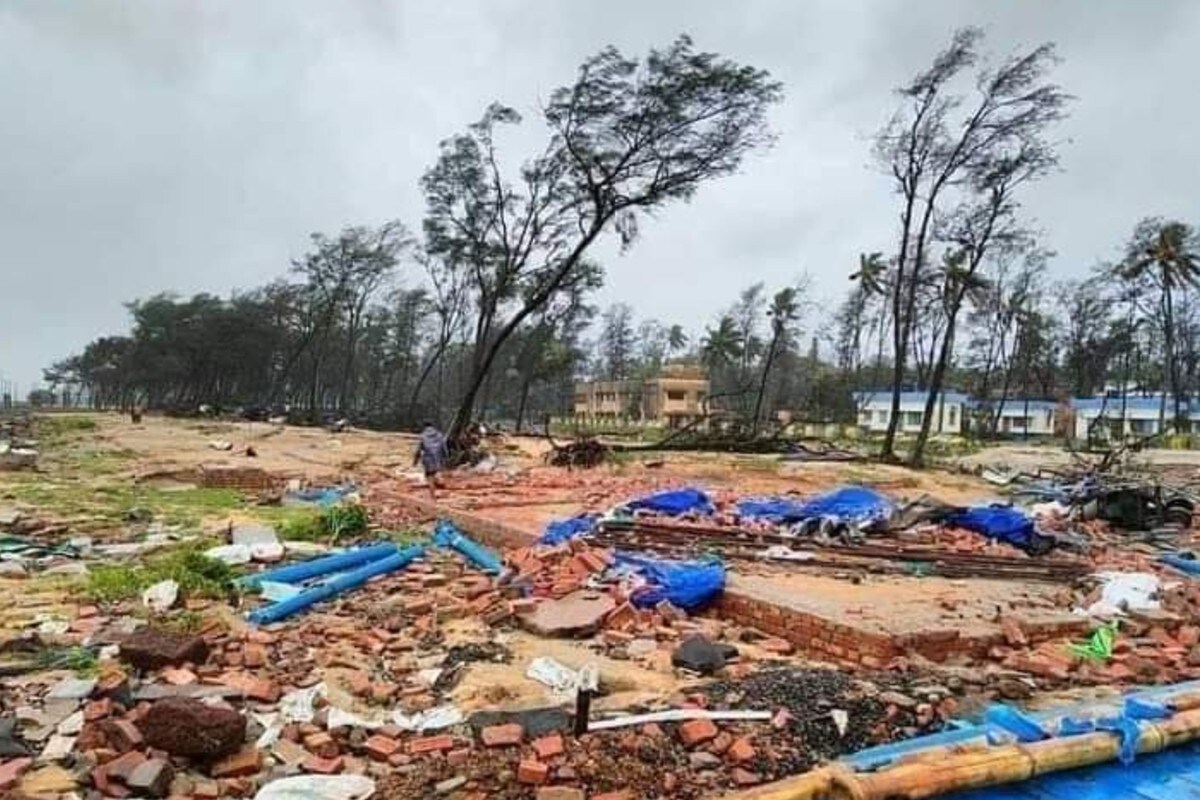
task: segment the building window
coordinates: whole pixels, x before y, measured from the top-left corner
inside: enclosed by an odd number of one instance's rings
[[[886,425],[888,421],[888,412],[884,410],[880,410],[875,412],[878,423],[881,424]]]
[[[911,411],[909,412],[904,412],[904,425],[907,427],[917,427],[921,426],[923,418],[923,412],[915,411]]]
[[[949,410],[949,420],[948,425],[952,428],[957,427],[958,422],[957,417],[957,406],[952,406]]]
[[[1133,433],[1141,435],[1147,435],[1155,433],[1157,428],[1156,420],[1144,419],[1132,419],[1130,422],[1130,428]]]
[[[683,401],[686,397],[686,392],[679,390],[670,390],[666,392],[668,401]]]

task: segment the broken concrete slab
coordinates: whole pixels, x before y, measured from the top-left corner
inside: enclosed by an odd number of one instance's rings
[[[517,616],[521,625],[532,632],[542,636],[566,638],[592,636],[599,630],[606,616],[616,608],[616,602],[610,595],[587,591],[578,591],[559,599],[545,600],[530,611]]]

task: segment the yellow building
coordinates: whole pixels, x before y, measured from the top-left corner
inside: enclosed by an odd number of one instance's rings
[[[676,365],[665,367],[659,376],[645,380],[597,381],[577,383],[575,389],[574,416],[592,419],[620,419],[678,427],[704,416],[706,412],[705,404],[709,391],[710,383],[701,368]]]

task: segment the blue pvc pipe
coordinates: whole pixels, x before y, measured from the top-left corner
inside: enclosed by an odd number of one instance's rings
[[[476,567],[486,573],[495,575],[501,573],[503,566],[502,561],[496,553],[471,539],[464,534],[452,523],[446,520],[441,520],[436,526],[433,539],[435,544],[440,547],[453,549],[463,555]]]
[[[424,547],[415,545],[336,577],[323,584],[305,591],[293,597],[256,610],[247,617],[248,621],[255,624],[267,624],[278,621],[318,603],[360,586],[373,577],[401,569],[424,554]]]
[[[400,550],[394,543],[386,542],[370,546],[364,547],[246,576],[239,582],[243,587],[252,588],[264,581],[283,583],[295,583],[369,563],[395,554]]]

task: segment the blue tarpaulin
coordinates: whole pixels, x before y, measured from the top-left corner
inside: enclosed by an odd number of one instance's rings
[[[1034,521],[1015,507],[998,504],[983,506],[976,506],[950,512],[944,519],[945,524],[966,529],[987,537],[1004,542],[1027,551],[1044,549],[1046,538],[1037,532]]]
[[[761,519],[778,524],[790,524],[804,519],[804,504],[798,501],[784,498],[750,498],[738,501],[737,508],[739,516],[747,518]]]
[[[537,539],[537,544],[551,546],[560,544],[593,531],[600,516],[593,514],[584,514],[569,519],[552,521],[548,523],[542,535]]]
[[[616,564],[619,569],[638,574],[647,581],[647,585],[633,594],[630,601],[637,607],[653,607],[664,599],[677,607],[689,612],[699,611],[716,599],[723,591],[726,577],[724,565],[719,561],[680,561],[654,558],[628,553],[617,553]]]
[[[311,504],[326,507],[338,504],[348,495],[356,491],[356,487],[352,485],[311,488],[293,492],[288,492],[283,499],[284,505]]]
[[[694,488],[686,488],[659,492],[630,502],[626,507],[633,511],[644,510],[667,515],[675,516],[694,511],[704,514],[711,514],[714,508],[708,496],[701,490]]]
[[[885,520],[891,516],[894,510],[894,505],[890,498],[875,490],[859,486],[846,486],[812,498],[804,502],[799,508],[800,519],[815,518],[829,518],[844,522],[857,524],[868,522]]]

